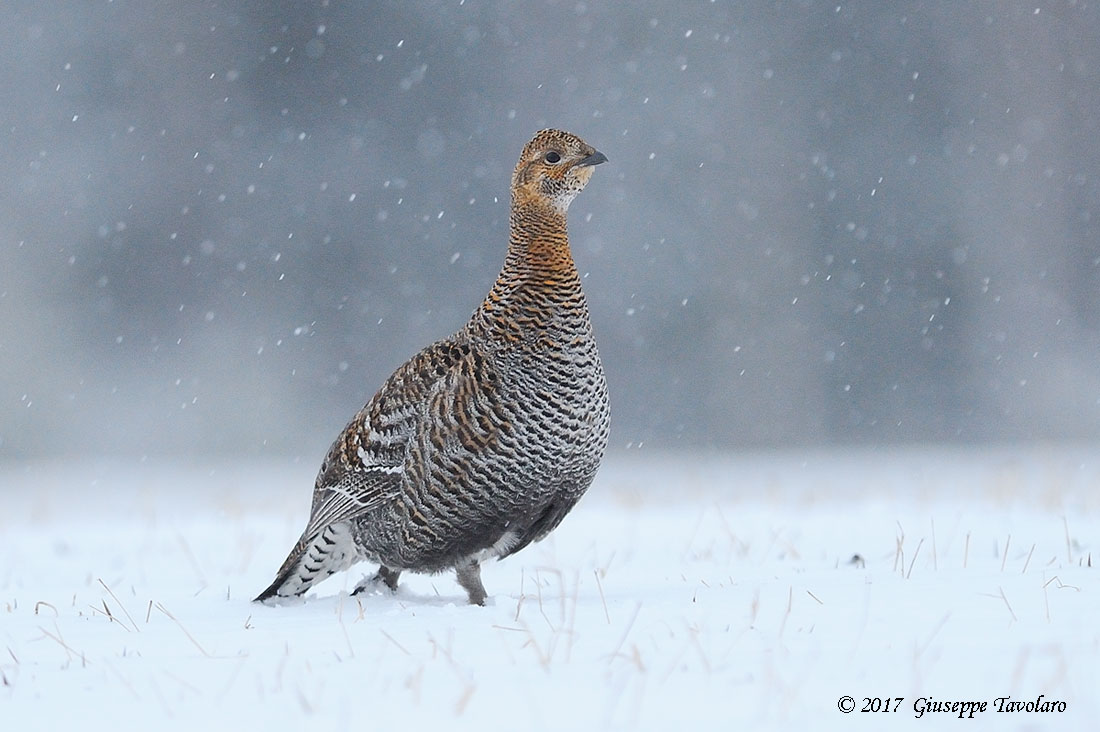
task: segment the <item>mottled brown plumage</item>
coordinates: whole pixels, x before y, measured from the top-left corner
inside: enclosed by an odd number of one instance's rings
[[[479,578],[482,560],[508,556],[552,531],[591,484],[607,444],[610,416],[606,385],[577,269],[572,258],[566,228],[566,209],[606,157],[571,133],[543,129],[525,147],[512,177],[509,247],[501,273],[479,308],[459,332],[424,349],[395,371],[334,442],[319,470],[308,525],[271,584],[256,600],[302,595],[316,582],[363,559],[380,564],[377,575],[356,587],[357,592],[379,582],[394,590],[401,571],[437,572],[453,568],[471,603],[482,604],[487,596]]]

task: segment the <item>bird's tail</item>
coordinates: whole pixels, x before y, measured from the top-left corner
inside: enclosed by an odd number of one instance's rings
[[[262,602],[275,598],[287,598],[304,594],[315,583],[351,566],[358,558],[351,534],[350,527],[346,522],[327,526],[321,531],[310,536],[303,534],[280,568],[273,583],[255,598],[253,602]]]

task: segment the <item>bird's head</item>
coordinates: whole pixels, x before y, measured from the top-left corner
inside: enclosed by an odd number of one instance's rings
[[[591,178],[594,166],[607,161],[606,156],[573,134],[555,129],[546,129],[537,133],[525,147],[518,162],[512,177],[512,197],[517,204],[529,203],[546,205],[564,215],[569,205]]]

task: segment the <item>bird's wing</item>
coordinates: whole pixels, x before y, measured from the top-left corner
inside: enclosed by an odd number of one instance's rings
[[[399,494],[407,472],[420,473],[436,452],[458,449],[475,450],[490,443],[493,428],[483,405],[488,380],[484,377],[488,364],[468,346],[451,339],[430,345],[399,368],[348,425],[333,444],[317,476],[310,519],[304,536],[311,536],[331,524],[352,520]]]
[[[384,466],[351,466],[336,471],[331,468],[324,474],[318,477],[313,496],[313,505],[308,525],[302,537],[307,540],[322,531],[326,526],[351,520],[367,512],[390,496],[396,495],[400,489],[400,468],[388,468]],[[332,474],[339,472],[338,477]]]

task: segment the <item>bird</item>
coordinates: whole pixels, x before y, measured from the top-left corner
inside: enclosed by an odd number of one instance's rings
[[[401,572],[434,574],[453,570],[471,605],[485,605],[487,594],[481,579],[481,563],[509,556],[549,535],[573,508],[594,480],[608,443],[611,415],[606,379],[567,231],[567,209],[607,157],[576,135],[556,129],[539,130],[524,147],[512,174],[508,245],[503,265],[490,291],[461,329],[423,349],[398,368],[339,434],[324,457],[316,478],[308,523],[271,584],[253,600],[272,604],[305,594],[314,584],[363,560],[379,565],[377,571],[357,584],[353,592],[397,590]]]

